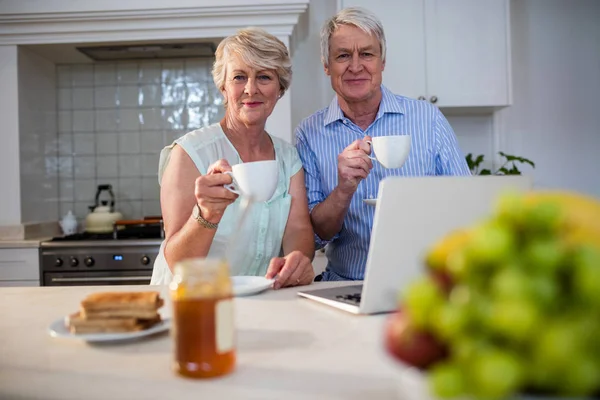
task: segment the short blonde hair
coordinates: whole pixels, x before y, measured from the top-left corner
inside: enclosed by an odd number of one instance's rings
[[[367,9],[359,7],[349,7],[342,10],[325,22],[321,30],[320,36],[321,44],[321,60],[324,66],[328,66],[330,39],[332,34],[342,25],[349,25],[357,27],[366,33],[375,36],[380,45],[381,57],[383,62],[385,62],[386,56],[386,41],[382,23],[376,15]]]
[[[288,50],[284,43],[275,36],[260,28],[251,27],[240,30],[235,34],[223,39],[218,46],[215,55],[215,61],[213,65],[212,73],[215,84],[220,91],[224,90],[226,75],[227,65],[230,60],[231,55],[235,54],[240,57],[244,63],[253,68],[260,70],[274,70],[278,78],[280,86],[280,98],[285,93],[291,84],[292,72],[292,66]]]

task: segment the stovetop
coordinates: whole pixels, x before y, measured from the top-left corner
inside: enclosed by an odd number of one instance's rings
[[[41,247],[95,247],[118,246],[129,246],[153,244],[160,244],[163,239],[163,231],[161,226],[156,226],[149,225],[145,226],[126,227],[110,233],[99,233],[83,232],[61,237],[56,237],[41,243]]]
[[[140,230],[129,229],[122,231],[117,231],[117,237],[115,238],[113,232],[107,233],[97,233],[85,232],[59,237],[52,238],[51,241],[85,241],[108,240],[121,240],[144,239],[160,239],[161,237],[160,229],[154,230]]]

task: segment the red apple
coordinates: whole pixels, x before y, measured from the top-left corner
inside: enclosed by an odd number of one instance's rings
[[[447,351],[444,345],[437,340],[430,334],[426,332],[420,331],[411,326],[409,317],[406,312],[399,311],[389,316],[385,326],[385,347],[390,354],[397,359],[407,364],[421,369],[425,369],[434,363],[446,357]]]

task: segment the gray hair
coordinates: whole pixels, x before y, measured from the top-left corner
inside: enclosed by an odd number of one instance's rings
[[[222,40],[219,44],[216,51],[212,72],[214,83],[221,92],[224,88],[225,84],[227,66],[231,56],[235,54],[241,58],[243,62],[252,68],[260,70],[274,70],[278,78],[280,86],[280,98],[284,94],[291,84],[292,74],[292,65],[288,50],[284,43],[275,36],[260,28],[252,27],[239,30],[234,34]]]
[[[324,66],[328,66],[329,48],[331,35],[342,25],[352,25],[362,30],[368,34],[374,35],[377,39],[380,45],[382,60],[385,63],[386,51],[386,43],[384,31],[382,23],[376,15],[367,9],[359,7],[350,7],[342,10],[326,21],[321,30],[320,36],[321,44],[321,60]]]

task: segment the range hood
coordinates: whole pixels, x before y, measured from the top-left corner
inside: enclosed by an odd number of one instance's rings
[[[214,57],[215,51],[215,47],[213,43],[202,42],[204,43],[170,43],[134,45],[118,45],[87,47],[76,47],[76,49],[90,58],[96,61],[133,60],[150,59],[158,59],[200,57]]]

